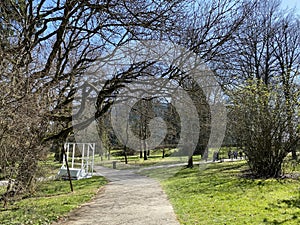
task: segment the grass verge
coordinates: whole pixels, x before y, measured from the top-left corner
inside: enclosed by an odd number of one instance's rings
[[[300,199],[299,190],[300,184],[299,180],[291,179],[283,179],[279,180],[275,179],[247,179],[240,176],[242,172],[247,169],[245,162],[210,163],[200,170],[197,166],[192,169],[182,169],[173,176],[165,180],[160,181],[171,202],[181,224],[190,225],[194,224],[205,225],[210,224],[214,225],[225,224],[235,225],[246,224],[300,224]],[[172,173],[164,169],[157,170],[145,171],[144,174],[160,179],[163,178],[165,173]],[[167,170],[178,170],[175,168],[170,168]]]
[[[24,224],[43,225],[50,224],[54,221],[63,216],[80,205],[90,200],[97,192],[100,187],[108,182],[102,177],[96,176],[91,178],[73,181],[74,190],[71,194],[68,181],[49,181],[41,183],[34,194],[12,204],[8,205],[7,209],[0,208],[0,225],[19,225]]]

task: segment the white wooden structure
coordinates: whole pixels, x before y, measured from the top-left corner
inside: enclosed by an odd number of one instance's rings
[[[70,173],[72,179],[76,179],[76,180],[93,176],[94,164],[95,147],[95,143],[70,143],[70,142],[64,144],[64,149],[65,151]],[[63,163],[57,176],[67,179],[68,177],[67,166],[66,168],[65,154],[63,157]]]

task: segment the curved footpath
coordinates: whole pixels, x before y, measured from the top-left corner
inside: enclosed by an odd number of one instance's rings
[[[105,177],[110,181],[91,201],[83,205],[69,214],[66,220],[55,223],[53,225],[107,225],[179,225],[171,205],[168,200],[159,183],[155,180],[144,176],[138,175],[131,171],[125,170],[115,170],[103,167],[97,166],[93,169],[97,170],[97,174]]]

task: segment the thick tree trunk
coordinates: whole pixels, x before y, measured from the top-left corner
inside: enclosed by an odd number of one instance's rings
[[[25,156],[24,160],[21,163],[18,168],[18,172],[15,181],[8,186],[10,186],[7,190],[6,195],[12,197],[16,195],[21,195],[24,193],[29,192],[33,192],[34,190],[34,178],[36,174],[38,166],[38,164],[37,159],[34,158],[28,155],[29,156]]]

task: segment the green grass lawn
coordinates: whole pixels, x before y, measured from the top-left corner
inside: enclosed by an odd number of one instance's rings
[[[183,163],[187,163],[189,157],[185,155],[180,157],[177,153],[178,153],[179,149],[175,148],[173,149],[165,149],[165,153],[166,157],[162,158],[162,149],[151,150],[147,160],[145,160],[139,156],[140,152],[136,152],[132,155],[128,155],[128,164],[125,165],[125,160],[121,150],[111,150],[111,155],[109,161],[107,156],[101,158],[99,155],[95,155],[95,164],[107,167],[112,169],[112,161],[117,161],[117,169],[133,169],[143,167],[160,165],[169,164]],[[208,160],[212,160],[214,151],[219,151],[219,155],[220,159],[228,159],[228,150],[233,151],[235,150],[240,151],[235,147],[223,147],[217,150],[218,149],[210,148],[208,155]],[[192,159],[196,162],[201,160],[201,155],[194,155]]]
[[[139,157],[139,152],[135,152],[135,154],[133,155],[129,155],[128,158],[128,164],[125,164],[124,158],[125,157],[121,155],[122,150],[113,150],[111,151],[112,155],[111,154],[110,159],[109,161],[106,157],[102,157],[102,161],[98,155],[95,156],[95,164],[103,166],[110,168],[112,168],[112,161],[117,161],[117,169],[133,169],[143,167],[160,165],[171,164],[182,163],[186,163],[189,157],[185,156],[177,156],[173,153],[177,151],[176,149],[170,149],[172,150],[167,149],[166,152],[166,157],[162,159],[162,150],[151,150],[150,157],[149,155],[147,160],[143,160],[145,159]],[[201,157],[200,155],[195,155],[197,156],[193,156],[194,161],[199,161]]]
[[[90,200],[97,192],[100,187],[108,182],[102,177],[96,176],[91,178],[73,181],[74,192],[70,194],[69,181],[49,181],[40,183],[35,193],[21,200],[8,205],[7,209],[2,208],[0,207],[0,225],[17,225],[26,224],[43,225],[50,224],[52,222],[65,215],[73,209]],[[0,193],[4,191],[4,187],[0,187]]]
[[[173,173],[165,169],[146,171],[144,173],[150,176],[160,179],[163,187],[174,207],[176,213],[181,224],[191,225],[200,224],[206,225],[225,224],[229,225],[254,224],[300,224],[300,194],[299,192],[300,184],[299,180],[287,179],[278,180],[274,179],[263,180],[244,178],[240,176],[247,169],[246,162],[238,162],[216,163],[203,166],[203,169],[196,166],[192,169],[182,169],[173,176],[165,180],[162,180],[166,173]],[[178,168],[167,169],[170,170],[178,170]]]

